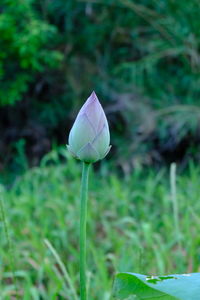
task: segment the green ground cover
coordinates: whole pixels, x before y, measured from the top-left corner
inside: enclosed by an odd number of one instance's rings
[[[66,143],[66,136],[79,109],[91,92],[95,90],[106,112],[112,132],[112,143],[115,156],[119,163],[130,162],[162,165],[177,160],[182,161],[185,167],[191,156],[199,162],[200,144],[199,132],[200,64],[200,0],[165,1],[145,0],[138,1],[130,0],[59,0],[49,1],[27,0],[0,0],[0,139],[0,170],[5,170],[9,165],[15,173],[14,159],[17,155],[19,146],[22,141],[31,166],[38,164],[42,156],[51,150],[54,143],[61,145]]]
[[[94,169],[90,175],[90,193],[88,209],[88,284],[90,291],[90,300],[106,300],[111,299],[111,291],[114,274],[118,271],[127,271],[145,274],[164,274],[194,272],[200,272],[200,219],[199,182],[200,168],[191,164],[189,170],[183,174],[178,174],[175,181],[172,175],[170,185],[170,171],[163,169],[159,171],[145,170],[136,170],[130,175],[126,177],[119,177],[104,161],[94,176]],[[3,202],[12,248],[10,252],[1,213],[0,232],[0,283],[1,299],[12,299],[14,284],[12,277],[12,268],[15,272],[17,289],[20,293],[20,299],[29,300],[78,299],[79,275],[78,225],[79,219],[79,190],[81,171],[81,165],[69,157],[65,150],[61,149],[59,153],[54,151],[47,155],[42,161],[39,167],[30,169],[16,179],[11,188],[0,184],[0,194]]]

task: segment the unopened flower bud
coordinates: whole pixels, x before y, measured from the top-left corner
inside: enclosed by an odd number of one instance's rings
[[[110,136],[108,123],[103,109],[94,91],[82,107],[78,114],[70,132],[69,136],[68,147],[69,151],[78,159],[84,162],[88,163],[92,163],[104,158],[107,154],[111,148],[110,143]]]

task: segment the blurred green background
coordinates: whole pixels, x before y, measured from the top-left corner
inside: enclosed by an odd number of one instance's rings
[[[91,174],[89,212],[88,217],[88,254],[90,300],[110,300],[113,277],[117,271],[129,271],[147,274],[163,274],[193,272],[200,271],[200,203],[199,199],[200,153],[200,1],[148,0],[1,0],[0,5],[0,201],[0,299],[49,300],[77,300],[79,296],[78,263],[78,233],[80,165],[70,157],[65,148],[69,131],[78,111],[91,92],[95,90],[104,108],[110,125],[112,150],[106,159],[96,165]]]
[[[107,113],[112,133],[113,153],[109,155],[125,172],[129,172],[132,167],[140,165],[156,165],[168,164],[173,161],[179,161],[185,168],[190,158],[200,161],[199,150],[200,133],[199,129],[200,107],[200,58],[199,54],[200,34],[200,4],[199,0],[185,1],[168,0],[164,1],[144,0],[140,1],[118,0],[75,1],[71,0],[40,1],[36,0],[2,0],[0,7],[0,130],[0,167],[2,171],[9,166],[13,173],[22,167],[16,162],[23,151],[28,160],[28,165],[37,165],[43,155],[57,145],[66,144],[69,130],[77,112],[92,90],[95,90]]]

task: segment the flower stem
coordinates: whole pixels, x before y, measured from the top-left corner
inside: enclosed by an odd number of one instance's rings
[[[87,300],[86,276],[86,232],[87,212],[87,208],[88,188],[88,177],[90,164],[83,162],[82,178],[81,187],[81,201],[80,222],[80,295],[80,299],[83,300]]]

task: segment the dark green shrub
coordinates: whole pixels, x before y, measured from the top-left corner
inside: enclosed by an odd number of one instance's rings
[[[16,117],[12,121],[12,109],[3,112],[11,121],[8,126],[17,128],[20,133],[16,139],[21,138],[30,144],[29,140],[21,132],[20,120],[26,115],[25,124],[32,122],[44,128],[46,138],[50,141],[55,140],[60,143],[66,143],[67,129],[81,105],[92,89],[96,91],[107,112],[112,129],[112,140],[114,145],[113,152],[124,161],[132,156],[140,163],[147,163],[169,161],[176,159],[184,160],[186,153],[198,153],[198,140],[200,83],[200,61],[199,57],[200,39],[200,9],[198,0],[186,1],[163,1],[143,0],[139,2],[130,0],[120,0],[76,1],[72,0],[38,1],[3,0],[0,5],[1,12],[0,23],[1,46],[0,55],[0,74],[1,78],[0,99],[1,106],[21,99],[21,105],[17,102],[15,109]],[[179,148],[185,149],[180,154]]]
[[[0,90],[0,105],[14,104],[18,100],[22,100],[24,93],[28,91],[31,83],[37,74],[52,68],[57,68],[62,58],[61,53],[53,49],[54,41],[56,38],[56,27],[49,24],[45,21],[39,18],[33,6],[33,1],[28,0],[24,1],[2,0],[0,6],[1,11],[0,20]]]

